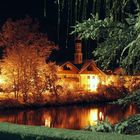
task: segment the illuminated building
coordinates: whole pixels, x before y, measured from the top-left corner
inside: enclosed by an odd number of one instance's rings
[[[59,77],[65,81],[70,83],[69,86],[75,86],[85,90],[92,91],[96,91],[98,86],[102,80],[103,79],[105,78],[106,74],[97,67],[94,61],[95,60],[87,60],[83,61],[82,46],[81,40],[80,39],[76,39],[75,46],[74,60],[73,62],[69,61],[65,62],[64,63],[60,65],[58,73]]]

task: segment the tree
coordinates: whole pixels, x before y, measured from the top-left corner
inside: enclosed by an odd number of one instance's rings
[[[127,73],[134,74],[139,71],[139,66],[140,66],[138,61],[139,55],[140,54],[135,51],[140,49],[138,49],[139,44],[138,41],[139,32],[138,27],[139,23],[138,16],[139,10],[139,5],[137,1],[131,1],[130,2],[129,0],[124,3],[122,3],[123,13],[124,14],[122,18],[121,17],[122,20],[114,18],[114,16],[112,12],[110,13],[111,15],[102,20],[99,20],[98,17],[97,17],[93,15],[90,19],[86,20],[82,23],[78,23],[74,28],[74,31],[71,33],[78,33],[79,37],[86,39],[90,38],[95,40],[98,42],[98,46],[94,52],[93,52],[97,62],[102,69],[112,69],[112,70],[116,67],[120,66],[124,68]],[[133,2],[134,6],[130,8],[130,6],[131,2]],[[113,5],[115,5],[115,2],[113,2]],[[131,52],[136,52],[132,54],[131,53]]]
[[[136,35],[135,33],[135,36],[133,36],[133,40],[130,40],[132,41],[128,43],[124,48],[121,55],[121,61],[122,59],[121,63],[122,67],[126,69],[127,72],[131,74],[135,74],[139,73],[140,69],[140,61],[139,63],[140,55],[140,34],[139,36],[140,32],[140,12],[139,15],[137,19],[137,21],[134,27]]]
[[[55,63],[50,63],[52,62],[48,63],[49,64],[45,66],[47,67],[43,70],[46,70],[44,72],[46,84],[46,86],[49,92],[50,92],[54,95],[56,96],[54,97],[58,97],[58,90],[60,86],[59,83],[59,78],[57,74],[58,68]]]
[[[29,94],[33,95],[35,101],[40,99],[43,91],[45,90],[45,81],[42,80],[41,74],[43,71],[43,69],[46,64],[46,60],[49,56],[52,51],[52,50],[58,48],[52,42],[48,41],[47,35],[42,33],[39,33],[38,27],[38,23],[37,22],[32,20],[31,18],[27,17],[27,18],[20,20],[15,21],[9,20],[5,23],[0,34],[0,40],[1,46],[3,46],[5,51],[3,59],[2,68],[2,72],[3,72],[9,77],[11,84],[12,87],[15,94],[15,98],[17,98],[22,95],[22,98],[24,102],[28,102],[29,98]]]

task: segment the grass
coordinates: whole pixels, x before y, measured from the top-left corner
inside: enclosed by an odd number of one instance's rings
[[[37,126],[31,126],[19,125],[7,123],[0,123],[0,140],[140,140],[140,135],[124,135],[113,133],[106,133],[92,132],[80,130],[71,130],[65,129],[49,128],[42,126],[41,127]]]

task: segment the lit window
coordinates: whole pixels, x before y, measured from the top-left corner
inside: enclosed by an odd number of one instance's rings
[[[90,79],[90,76],[87,76],[88,79]]]
[[[95,76],[92,76],[92,79],[95,79]]]

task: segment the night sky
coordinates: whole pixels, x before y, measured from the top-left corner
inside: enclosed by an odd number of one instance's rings
[[[44,0],[1,0],[0,3],[0,22],[2,25],[7,18],[17,19],[25,17],[27,15],[32,16],[30,17],[37,18],[39,20],[40,24],[41,30],[45,32],[48,30],[46,29],[51,29],[53,31],[55,27],[56,29],[57,19],[57,11],[55,4],[52,3],[54,3],[53,0],[50,0],[48,4],[47,2],[47,15],[48,16],[44,17]],[[55,37],[52,37],[52,35],[49,35],[50,39],[53,39],[55,42]],[[50,33],[50,31],[47,32]]]
[[[57,25],[57,17],[58,13],[57,10],[57,6],[58,5],[54,4],[54,0],[47,0],[46,7],[46,17],[44,17],[44,0],[0,0],[0,25],[2,26],[4,22],[5,22],[7,18],[11,18],[15,20],[21,18],[26,17],[24,16],[28,15],[39,20],[40,26],[41,31],[47,33],[48,35],[49,40],[53,41],[57,44],[58,44]],[[66,28],[66,23],[64,19],[64,22],[61,22],[60,34],[59,45],[60,50],[57,52],[53,53],[51,59],[54,60],[62,61],[71,60],[73,59],[74,47],[74,41],[73,37],[69,35],[67,37],[66,34],[65,30]],[[85,58],[88,54],[90,51],[90,57],[91,55],[91,49],[89,52],[85,51],[89,48],[85,48],[83,49],[84,55]],[[66,37],[68,39],[68,43],[66,46]]]

